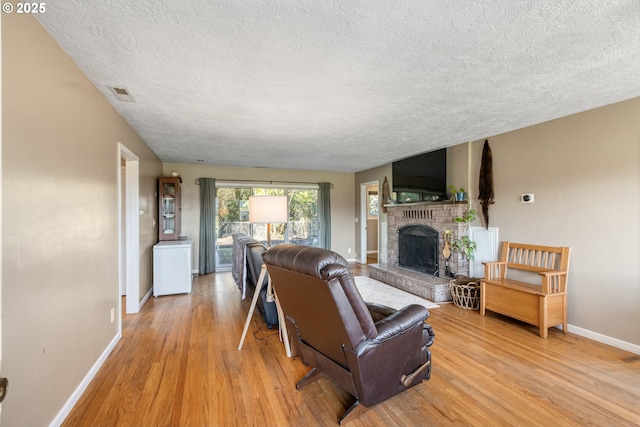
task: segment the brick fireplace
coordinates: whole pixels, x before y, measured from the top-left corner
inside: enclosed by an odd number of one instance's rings
[[[462,217],[468,208],[468,203],[433,202],[426,204],[400,204],[387,206],[387,253],[388,257],[387,263],[394,266],[398,264],[398,246],[399,236],[398,231],[401,227],[418,224],[430,226],[438,232],[440,237],[438,250],[440,271],[440,277],[445,277],[445,259],[442,254],[445,245],[443,237],[446,230],[451,230],[453,239],[468,235],[468,224],[454,222],[455,217]],[[462,254],[452,253],[449,264],[452,271],[462,274],[468,274],[469,268],[468,260]]]
[[[419,203],[387,205],[387,262],[370,266],[370,277],[415,294],[435,302],[451,301],[449,282],[450,278],[445,275],[446,260],[442,254],[445,246],[444,237],[445,231],[451,231],[453,240],[468,235],[469,229],[468,224],[454,222],[455,217],[462,217],[469,207],[467,202],[425,202]],[[439,278],[433,275],[403,268],[399,264],[399,230],[406,226],[423,225],[434,229],[438,234],[438,264]],[[452,252],[449,261],[449,267],[453,273],[467,275],[469,271],[469,263],[462,253]]]

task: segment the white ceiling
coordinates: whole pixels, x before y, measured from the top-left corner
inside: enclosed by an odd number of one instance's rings
[[[47,11],[36,17],[148,145],[166,162],[358,172],[410,155],[486,137],[612,103],[640,96],[640,0],[333,0],[227,0],[223,1],[111,0],[68,0],[47,3]],[[126,87],[137,102],[118,101],[108,86]]]

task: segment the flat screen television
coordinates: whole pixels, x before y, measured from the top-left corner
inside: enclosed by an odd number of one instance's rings
[[[446,179],[446,148],[444,148],[397,161],[392,163],[392,179],[393,191],[395,194],[395,202],[399,203],[429,200],[439,200],[443,199],[447,190]]]

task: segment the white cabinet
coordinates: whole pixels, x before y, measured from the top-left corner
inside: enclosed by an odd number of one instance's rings
[[[192,286],[192,240],[180,240],[176,241],[162,241],[153,246],[153,292],[155,297],[162,295],[185,293],[190,293]]]

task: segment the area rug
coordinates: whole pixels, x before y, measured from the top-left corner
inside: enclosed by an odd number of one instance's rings
[[[410,293],[401,290],[371,278],[366,276],[354,276],[357,287],[363,299],[368,302],[382,304],[395,309],[400,309],[407,305],[414,304],[421,305],[429,309],[438,308],[437,304]]]

